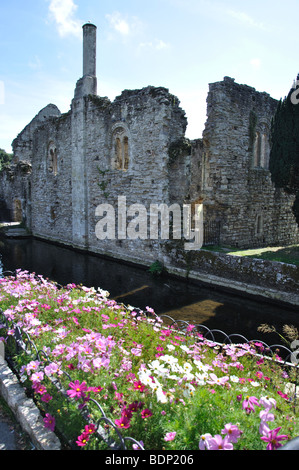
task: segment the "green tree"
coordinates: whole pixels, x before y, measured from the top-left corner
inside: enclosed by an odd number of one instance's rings
[[[290,90],[288,94],[285,98],[280,100],[272,122],[271,133],[271,146],[269,166],[272,180],[277,188],[283,188],[287,193],[297,195],[293,207],[293,211],[299,226],[299,74],[296,83]]]
[[[11,162],[13,155],[6,152],[5,150],[1,149],[0,150],[0,171],[7,165]]]

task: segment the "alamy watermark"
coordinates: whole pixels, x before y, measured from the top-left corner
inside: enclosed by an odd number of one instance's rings
[[[290,99],[292,103],[292,104],[297,105],[299,102],[299,80],[295,80],[297,81],[294,81],[292,88],[294,88],[294,90],[291,94]]]
[[[173,204],[169,206],[166,204],[150,204],[148,210],[144,205],[136,203],[127,207],[126,196],[118,196],[117,207],[115,207],[111,204],[102,203],[96,207],[95,216],[101,218],[96,224],[95,231],[96,237],[101,240],[108,239],[112,240],[139,239],[145,239],[156,240],[160,239],[169,240],[184,240],[184,250],[199,250],[203,244],[203,204],[183,204],[182,207],[178,204]]]

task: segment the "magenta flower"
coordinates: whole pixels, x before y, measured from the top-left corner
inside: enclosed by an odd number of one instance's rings
[[[84,432],[79,436],[78,437],[78,441],[77,439],[76,444],[80,447],[84,447],[87,443],[89,439],[89,434],[88,432]]]
[[[228,438],[229,442],[231,442],[236,443],[238,439],[241,436],[242,432],[238,427],[237,425],[233,425],[230,423],[229,423],[225,425],[223,431],[222,429],[221,434],[226,434]]]
[[[274,450],[280,447],[281,447],[280,441],[287,440],[288,440],[288,436],[286,435],[278,435],[278,433],[281,428],[282,427],[278,427],[278,428],[269,431],[268,436],[263,436],[262,435],[261,440],[268,443],[266,449],[269,450]]]
[[[47,413],[44,419],[43,419],[45,427],[49,429],[53,432],[55,428],[55,418],[48,413]]]
[[[87,391],[86,381],[81,383],[77,380],[74,381],[69,383],[70,390],[67,391],[67,394],[72,398],[81,398],[85,396],[85,391]]]
[[[142,410],[141,414],[141,418],[143,418],[143,419],[151,417],[153,415],[152,411],[148,409],[143,409],[145,410]]]
[[[118,427],[122,429],[126,429],[130,427],[130,419],[124,415],[122,415],[120,419],[116,419],[115,422],[115,423]]]
[[[222,436],[218,434],[208,440],[209,450],[233,450],[233,445],[229,440],[227,436],[225,436],[223,440]]]
[[[170,432],[166,434],[164,438],[165,441],[170,441],[174,440],[175,436],[176,436],[176,432]]]
[[[144,391],[145,386],[144,386],[140,380],[133,383],[133,385],[135,390],[139,390],[140,392]]]
[[[46,403],[47,403],[53,399],[53,398],[50,394],[46,393],[42,395],[41,400],[42,401]]]
[[[91,422],[88,426],[87,424],[84,429],[86,430],[83,432],[89,435],[95,432],[96,428],[97,427],[93,424]]]
[[[255,406],[259,406],[259,403],[258,399],[254,396],[250,396],[252,397],[247,396],[243,402],[242,404],[242,408],[245,409],[245,410],[248,415],[251,411],[254,412],[255,412],[254,404]]]

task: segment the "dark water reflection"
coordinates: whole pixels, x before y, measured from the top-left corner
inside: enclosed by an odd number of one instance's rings
[[[186,320],[196,324],[203,324],[211,329],[215,328],[223,331],[228,334],[237,333],[245,335],[249,339],[258,339],[274,343],[281,342],[276,335],[272,336],[261,334],[256,330],[261,323],[272,323],[280,332],[283,324],[291,324],[299,328],[299,319],[297,310],[251,299],[221,291],[215,288],[190,283],[167,277],[157,279],[145,270],[118,262],[79,252],[34,239],[15,240],[9,239],[0,239],[0,273],[7,270],[13,271],[19,268],[40,274],[63,285],[70,283],[82,284],[88,286],[100,287],[110,292],[110,297],[116,299],[120,302],[144,309],[147,305],[153,308],[157,314],[167,314],[176,319]]]

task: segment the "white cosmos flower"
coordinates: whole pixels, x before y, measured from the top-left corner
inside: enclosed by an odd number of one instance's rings
[[[259,387],[260,385],[260,383],[256,381],[252,381],[251,383],[250,381],[251,386],[255,387]]]
[[[169,364],[174,364],[178,362],[178,359],[170,355],[164,355],[160,357],[160,360],[165,362]]]
[[[231,381],[237,383],[239,382],[239,377],[234,375],[231,375],[230,378]]]
[[[162,389],[163,388],[158,388],[156,392],[157,401],[161,403],[167,403],[167,398]]]

